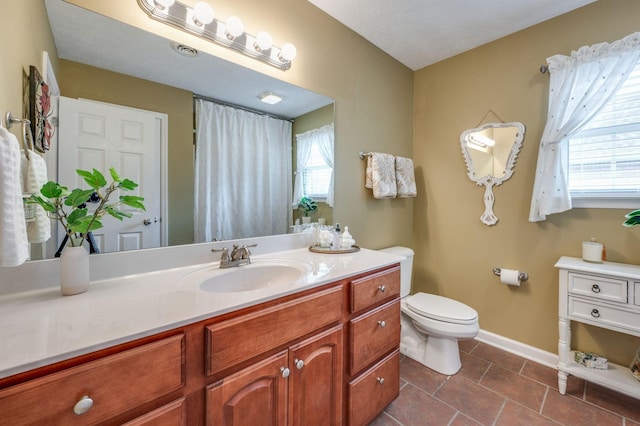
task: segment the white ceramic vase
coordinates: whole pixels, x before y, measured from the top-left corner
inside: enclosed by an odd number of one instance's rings
[[[303,216],[302,219],[302,223],[305,224],[310,224],[311,222],[311,217],[309,216]]]
[[[73,295],[85,292],[89,289],[90,276],[89,259],[89,253],[83,244],[75,247],[69,245],[64,248],[60,256],[60,290],[63,295]]]

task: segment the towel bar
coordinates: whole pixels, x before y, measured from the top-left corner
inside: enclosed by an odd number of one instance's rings
[[[10,111],[6,113],[6,128],[10,130],[14,123],[22,123],[22,135],[23,147],[26,158],[29,160],[29,150],[34,151],[34,142],[32,133],[30,128],[31,123],[29,119],[24,119],[14,118]],[[28,142],[28,141],[30,141],[30,147]]]
[[[371,156],[372,154],[370,153],[366,153],[362,151],[360,152],[359,153],[359,157],[362,161],[363,160],[367,157]]]

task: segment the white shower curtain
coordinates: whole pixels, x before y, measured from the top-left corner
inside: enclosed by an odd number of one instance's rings
[[[545,220],[547,215],[572,209],[571,199],[567,185],[565,169],[568,139],[577,132],[595,116],[623,84],[640,58],[640,33],[634,33],[618,41],[582,47],[577,51],[572,52],[571,56],[556,55],[547,59],[550,73],[549,102],[547,121],[541,140],[529,218],[533,222]]]
[[[196,99],[196,137],[194,231],[196,242],[252,237],[287,233],[292,219],[290,204],[292,193],[292,135],[290,122],[203,100]]]

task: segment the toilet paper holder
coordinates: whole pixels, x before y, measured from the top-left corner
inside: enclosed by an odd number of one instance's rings
[[[518,276],[518,277],[520,281],[524,281],[528,280],[528,274],[524,272],[520,272]],[[494,267],[493,270],[494,275],[499,276],[501,275],[501,268],[497,267]]]

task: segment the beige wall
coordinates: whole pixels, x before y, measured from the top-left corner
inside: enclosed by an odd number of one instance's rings
[[[193,243],[193,211],[194,193],[193,189],[194,173],[193,122],[193,104],[191,92],[81,64],[72,61],[60,60],[58,79],[62,96],[73,98],[84,98],[168,114],[168,216],[168,245]]]
[[[412,152],[412,107],[413,72],[306,1],[296,0],[273,0],[266,2],[251,0],[216,0],[213,4],[217,16],[223,20],[232,15],[237,15],[243,20],[247,31],[254,34],[263,30],[269,30],[278,46],[290,40],[297,46],[298,54],[290,70],[282,71],[222,47],[204,41],[149,19],[140,9],[135,1],[69,0],[71,2],[133,25],[158,33],[201,50],[330,97],[336,100],[336,196],[333,220],[349,227],[359,245],[375,248],[396,244],[412,245],[413,199],[374,201],[370,192],[364,189],[364,162],[358,158],[358,151],[387,151],[399,155],[410,156]],[[196,0],[184,0],[189,4],[195,4]]]
[[[481,328],[552,352],[557,350],[558,273],[553,264],[563,255],[580,257],[581,242],[593,236],[606,243],[609,261],[640,263],[640,229],[628,229],[621,226],[625,210],[607,209],[575,209],[569,212],[550,216],[546,222],[529,223],[528,216],[539,142],[545,121],[549,77],[537,71],[546,58],[555,54],[567,54],[581,46],[618,39],[639,29],[640,3],[635,0],[601,0],[586,7],[415,72],[414,105],[414,158],[419,179],[414,221],[416,257],[415,262],[414,290],[428,291],[456,298],[474,307],[479,312]],[[483,190],[468,179],[458,137],[462,131],[476,126],[490,108],[505,121],[522,121],[526,127],[526,134],[513,177],[495,190],[495,212],[500,220],[493,228],[484,225],[478,220],[483,211]],[[574,326],[574,344],[581,348],[606,354],[610,359],[626,365],[630,362],[634,349],[640,346],[640,339],[587,326]],[[531,277],[519,289],[501,285],[492,272],[493,267],[520,269]],[[500,121],[490,114],[490,121]]]
[[[334,122],[335,109],[333,104],[331,104],[299,117],[294,120],[292,127],[293,144],[292,147],[293,166],[294,172],[296,169],[297,147],[295,135],[319,128],[323,126]],[[319,202],[317,211],[311,215],[314,222],[319,218],[325,218],[327,224],[333,224],[333,209],[327,204],[323,202]],[[302,212],[295,210],[293,216],[294,221],[303,216]],[[292,185],[295,185],[295,175],[292,179]]]
[[[45,8],[42,0],[22,0],[20,1],[6,1],[1,4],[2,12],[0,16],[0,39],[2,43],[2,57],[0,61],[0,112],[3,124],[6,112],[11,111],[15,117],[26,116],[27,106],[23,101],[23,95],[28,92],[28,88],[23,88],[24,80],[28,74],[30,65],[36,66],[42,74],[42,52],[47,51],[51,58],[52,65],[57,68],[57,54],[48,22]],[[12,130],[17,136],[19,132],[15,126]]]

